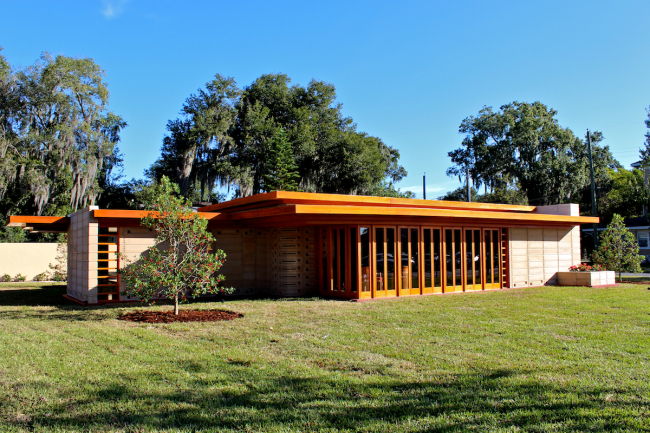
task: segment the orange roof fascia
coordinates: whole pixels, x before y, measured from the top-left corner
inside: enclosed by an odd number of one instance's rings
[[[129,210],[107,209],[97,209],[93,211],[93,216],[96,218],[116,218],[137,219],[141,219],[153,214],[154,218],[158,216],[158,212],[152,211]],[[208,220],[223,219],[229,219],[228,216],[219,213],[199,212],[201,216]]]
[[[313,202],[327,202],[331,205],[354,205],[398,207],[441,208],[453,208],[473,210],[532,212],[536,210],[536,206],[507,205],[503,204],[473,203],[448,201],[411,199],[383,197],[336,194],[310,193],[283,191],[275,191],[236,199],[199,208],[198,210],[202,212],[231,209],[242,206],[272,202],[267,204],[272,206],[276,202],[288,203],[292,201]]]
[[[520,221],[541,222],[558,222],[574,224],[599,222],[599,218],[595,217],[570,216],[562,215],[526,213],[500,212],[487,212],[477,213],[476,211],[447,209],[407,208],[394,207],[346,206],[335,205],[331,206],[319,205],[286,205],[277,207],[237,212],[231,214],[231,220],[239,220],[287,215],[361,215],[384,216],[408,216],[476,219]]]
[[[9,217],[9,221],[6,226],[9,227],[24,227],[28,225],[37,224],[44,224],[53,225],[51,224],[67,225],[69,224],[70,218],[66,216],[63,217],[59,216],[25,216],[15,215]]]

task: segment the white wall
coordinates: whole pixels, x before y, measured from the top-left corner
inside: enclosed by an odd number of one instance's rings
[[[32,281],[36,275],[45,272],[51,272],[49,264],[56,265],[57,247],[57,243],[0,243],[0,276],[8,274],[13,278],[19,273],[27,277],[27,281]]]

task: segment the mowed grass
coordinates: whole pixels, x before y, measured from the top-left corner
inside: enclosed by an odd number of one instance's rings
[[[282,300],[239,300],[222,303],[196,302],[182,308],[222,308],[243,313],[245,317],[230,322],[156,325],[137,324],[116,320],[121,313],[143,308],[138,305],[83,308],[61,299],[65,286],[4,285],[0,289],[0,431],[77,432],[153,432],[312,432],[377,431],[384,432],[491,431],[650,431],[650,292],[645,286],[629,285],[616,288],[538,288],[398,299],[356,303],[318,299]],[[145,307],[164,310],[170,306]]]

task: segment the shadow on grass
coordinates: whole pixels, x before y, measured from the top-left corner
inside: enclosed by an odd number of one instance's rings
[[[57,307],[70,306],[72,303],[63,297],[67,290],[67,285],[47,285],[49,286],[38,287],[30,286],[32,287],[20,288],[15,286],[5,289],[0,289],[0,307],[5,306],[50,306]]]
[[[104,310],[129,306],[129,304],[106,304],[87,307],[81,306],[62,297],[67,291],[67,285],[49,285],[37,287],[33,286],[23,288],[13,287],[0,289],[0,307],[54,307],[50,310],[30,309],[20,309],[0,310],[0,319],[23,319],[29,317],[36,317],[40,319],[72,321],[105,320],[104,316],[95,312],[99,310]]]
[[[220,388],[218,378],[202,379],[168,392],[154,392],[136,388],[136,378],[123,377],[119,384],[92,383],[68,395],[62,393],[53,397],[67,403],[32,407],[22,420],[13,420],[14,425],[38,430],[47,429],[59,431],[110,431],[128,427],[130,431],[310,431],[414,431],[440,432],[473,430],[584,431],[629,430],[637,431],[646,429],[648,399],[635,389],[604,387],[577,386],[559,381],[549,382],[533,379],[531,374],[502,369],[476,374],[459,374],[437,382],[402,382],[391,378],[380,382],[374,377],[355,380],[340,376],[336,379],[267,376],[258,380],[240,381],[232,380]],[[160,385],[160,375],[148,377],[148,382]],[[187,371],[197,371],[198,365],[189,365]],[[232,366],[243,371],[248,367]],[[11,414],[5,413],[6,419],[12,419]]]

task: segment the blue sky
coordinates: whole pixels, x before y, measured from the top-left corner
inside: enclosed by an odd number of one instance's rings
[[[451,162],[446,153],[460,146],[459,123],[466,117],[476,114],[484,105],[496,107],[514,101],[540,101],[557,110],[559,123],[583,137],[587,128],[602,131],[616,158],[626,166],[635,161],[644,142],[646,110],[650,104],[650,39],[647,22],[650,15],[649,1],[511,1],[226,1],[109,0],[101,1],[5,1],[0,2],[0,46],[11,65],[30,66],[43,51],[75,57],[91,57],[104,69],[111,93],[110,108],[128,122],[120,146],[125,158],[124,176],[138,178],[158,156],[167,121],[176,117],[185,99],[218,73],[234,77],[241,88],[265,73],[280,72],[288,74],[294,83],[305,85],[313,78],[334,84],[345,115],[352,117],[360,130],[379,137],[401,152],[401,162],[410,175],[398,185],[422,195],[422,173],[427,172],[427,198],[433,198],[459,186],[458,180],[444,175]]]

